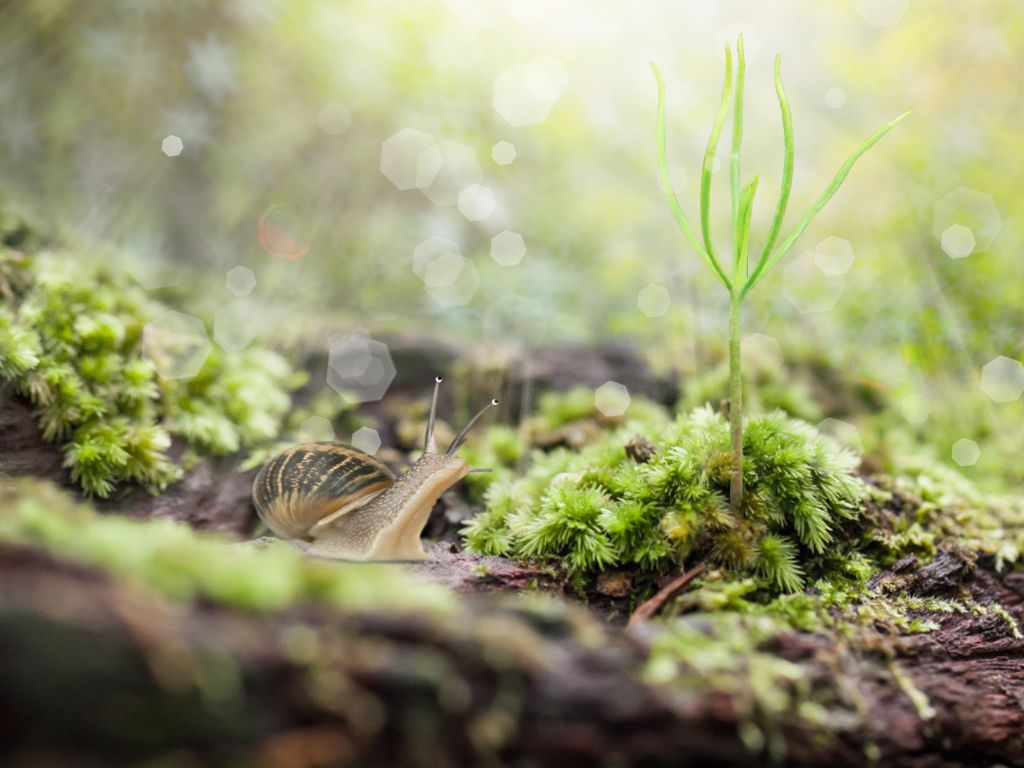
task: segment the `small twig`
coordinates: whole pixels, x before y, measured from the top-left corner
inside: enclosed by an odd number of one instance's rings
[[[686,586],[704,570],[704,563],[699,563],[675,579],[663,588],[654,596],[643,603],[634,611],[629,620],[627,628],[632,628],[641,622],[651,618],[660,610],[667,601]]]

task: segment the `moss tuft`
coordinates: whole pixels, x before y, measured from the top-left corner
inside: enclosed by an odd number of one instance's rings
[[[143,350],[143,327],[163,310],[140,290],[110,274],[85,275],[67,268],[65,260],[24,256],[19,252],[0,249],[0,285],[5,293],[0,315],[0,379],[8,381],[33,405],[44,440],[60,443],[72,478],[87,495],[106,497],[122,482],[134,481],[155,493],[180,477],[182,471],[167,454],[174,435],[183,438],[192,449],[224,455],[275,437],[290,403],[288,388],[299,382],[287,362],[272,352],[253,348],[231,354],[214,345],[200,372],[190,379],[165,379]]]
[[[499,471],[486,495],[487,511],[470,521],[464,530],[467,546],[473,551],[522,558],[558,558],[576,575],[630,565],[649,572],[663,571],[691,557],[711,560],[730,572],[755,577],[762,588],[775,592],[801,589],[807,564],[822,557],[834,545],[839,525],[858,516],[863,486],[852,473],[857,459],[805,424],[775,412],[748,420],[744,441],[744,474],[749,492],[739,518],[730,512],[727,497],[731,463],[728,422],[706,407],[658,427],[630,423],[576,454],[561,448],[546,454],[536,452],[526,477],[516,480],[508,470]],[[625,448],[635,437],[638,425],[655,450],[646,463],[636,463]]]

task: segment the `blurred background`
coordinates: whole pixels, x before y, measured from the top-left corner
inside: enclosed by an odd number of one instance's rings
[[[724,46],[745,35],[748,69],[743,175],[761,173],[753,248],[763,241],[781,178],[782,139],[771,69],[778,52],[794,118],[796,167],[786,231],[825,187],[847,153],[875,129],[906,109],[914,113],[857,164],[847,183],[749,302],[744,350],[766,406],[783,405],[877,456],[911,443],[997,489],[1024,480],[1016,455],[1024,446],[1024,275],[1019,218],[1024,159],[1018,148],[1024,12],[1010,0],[973,3],[909,0],[832,0],[828,2],[544,2],[540,0],[331,2],[163,0],[0,0],[0,198],[5,208],[42,223],[77,265],[122,270],[155,296],[200,320],[226,349],[261,341],[297,359],[348,334],[435,340],[495,365],[526,366],[542,345],[625,345],[660,375],[682,383],[681,407],[719,396],[728,297],[675,229],[658,184],[654,142],[656,92],[649,61],[659,64],[668,88],[669,153],[676,189],[695,223],[701,159],[721,89]],[[718,171],[712,215],[721,236],[727,235],[728,173]]]

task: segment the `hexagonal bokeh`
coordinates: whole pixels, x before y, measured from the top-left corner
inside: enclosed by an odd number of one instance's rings
[[[412,260],[412,268],[414,273],[422,279],[427,266],[436,259],[451,254],[461,256],[461,249],[458,243],[450,239],[438,236],[431,236],[420,243],[414,248]]]
[[[531,344],[538,344],[545,338],[549,327],[549,314],[541,303],[532,298],[518,294],[509,294],[494,301],[484,312],[483,325],[485,333],[492,338],[504,341],[510,338]]]
[[[496,202],[492,189],[478,184],[472,184],[463,189],[458,196],[458,211],[470,221],[479,221],[489,218],[496,208]]]
[[[914,425],[919,425],[924,423],[930,415],[931,411],[931,407],[927,401],[921,396],[915,393],[911,393],[902,398],[899,402],[900,413],[907,422]]]
[[[909,0],[857,0],[856,9],[858,13],[867,24],[874,27],[883,27],[892,26],[901,21],[905,14],[909,4]]]
[[[941,248],[950,258],[957,259],[965,258],[973,253],[977,244],[973,232],[970,228],[960,224],[953,224],[942,232],[940,239]]]
[[[649,284],[638,291],[637,300],[637,307],[646,316],[651,318],[664,316],[671,305],[671,298],[668,291],[664,286],[656,284]]]
[[[842,276],[826,275],[817,267],[813,253],[807,252],[793,259],[783,270],[783,294],[788,301],[801,312],[806,314],[826,312],[834,308],[845,287],[845,283]]]
[[[775,373],[781,373],[784,366],[784,358],[781,347],[775,338],[761,333],[753,333],[741,338],[741,355],[744,366],[751,371],[759,370]]]
[[[1003,356],[999,356],[982,367],[981,388],[984,393],[995,402],[1004,403],[1018,400],[1024,390],[1024,364],[1017,360]]]
[[[443,165],[443,159],[439,145],[431,134],[407,127],[400,130],[384,141],[381,148],[380,170],[399,190],[421,189],[431,185]]]
[[[442,161],[440,168],[429,185],[420,187],[420,191],[436,205],[441,206],[455,205],[458,201],[460,192],[465,188],[483,180],[483,173],[475,152],[472,147],[455,141],[441,140],[437,144]]]
[[[511,164],[516,159],[517,151],[514,145],[508,141],[499,141],[492,146],[491,156],[495,163],[503,166]]]
[[[310,442],[331,441],[336,439],[336,433],[330,420],[321,416],[311,416],[304,421],[300,426],[297,432],[296,437],[299,442]]]
[[[941,243],[944,236],[954,225],[958,225],[970,231],[975,243],[972,253],[982,253],[989,249],[999,232],[1002,224],[998,209],[993,198],[988,194],[966,187],[959,187],[934,204],[932,233]],[[954,230],[954,244],[966,242],[966,235],[959,230]]]
[[[817,267],[827,276],[838,276],[846,273],[852,265],[855,257],[851,244],[847,240],[834,236],[830,236],[817,244],[814,253],[814,260]]]
[[[172,134],[167,136],[162,140],[161,145],[162,152],[169,157],[176,157],[180,155],[183,150],[183,142],[181,138]]]
[[[465,267],[466,261],[459,253],[446,252],[438,256],[427,264],[423,271],[422,280],[427,287],[438,288],[453,285],[458,279]]]
[[[473,262],[463,259],[461,269],[451,282],[441,285],[432,285],[425,282],[426,293],[440,306],[447,308],[466,305],[470,302],[480,286],[480,279],[476,268]]]
[[[256,278],[254,272],[249,268],[242,266],[236,266],[227,272],[226,277],[226,286],[229,292],[236,296],[245,296],[251,293],[256,284]]]
[[[310,246],[298,232],[298,228],[288,210],[279,205],[271,205],[260,217],[257,223],[257,237],[261,246],[267,254],[275,258],[290,261],[296,261],[306,255],[310,250]]]
[[[318,116],[318,122],[321,129],[329,135],[341,135],[347,132],[352,124],[352,114],[348,107],[338,102],[329,102],[320,109]]]
[[[200,372],[211,351],[211,345],[201,319],[172,310],[163,313],[144,326],[142,346],[143,354],[150,359],[159,375],[168,379],[192,378]]]
[[[547,55],[539,57],[528,63],[517,63],[497,76],[494,81],[492,95],[492,105],[497,114],[510,125],[518,127],[540,124],[545,120],[569,83],[569,76],[564,64],[557,59]]]
[[[824,99],[827,106],[833,109],[838,109],[844,106],[847,98],[844,89],[837,87],[832,87],[825,92]]]
[[[981,454],[980,447],[975,441],[965,438],[959,440],[953,444],[951,451],[951,455],[954,461],[961,467],[970,467],[975,465],[980,458]]]
[[[630,404],[630,396],[626,387],[619,383],[612,381],[607,381],[595,390],[595,406],[602,415],[609,418],[623,416]]]
[[[262,328],[261,314],[258,308],[246,300],[238,300],[218,309],[214,315],[214,340],[226,351],[239,351],[249,346],[256,337]]]
[[[351,445],[356,448],[370,455],[375,455],[381,446],[381,439],[377,430],[369,427],[362,427],[354,432],[351,439]]]
[[[820,422],[816,427],[819,431],[831,437],[845,447],[859,454],[863,454],[863,444],[857,427],[848,422],[830,417]]]
[[[491,242],[490,253],[493,260],[502,266],[511,266],[518,265],[526,255],[527,251],[524,239],[521,234],[508,230],[504,230],[492,238]]]
[[[389,350],[384,343],[358,332],[330,339],[328,346],[329,351],[328,368],[326,380],[329,386],[351,403],[367,402],[379,400],[387,390],[394,378],[396,372]]]

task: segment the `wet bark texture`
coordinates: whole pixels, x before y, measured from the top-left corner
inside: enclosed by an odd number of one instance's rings
[[[206,604],[178,607],[93,569],[75,566],[29,548],[5,545],[0,548],[0,739],[6,765],[125,765],[161,757],[168,765],[225,764],[300,766],[327,765],[751,765],[760,762],[740,737],[738,714],[727,691],[673,691],[647,685],[640,674],[653,624],[632,633],[596,622],[577,607],[531,612],[514,600],[469,598],[456,618],[385,612],[345,615],[301,604],[282,614],[259,615]],[[771,650],[798,665],[811,686],[834,686],[838,697],[824,728],[786,716],[774,724],[783,737],[786,765],[866,765],[865,749],[874,750],[880,766],[979,766],[1024,764],[1024,645],[998,616],[951,615],[931,634],[902,639],[890,649],[850,654],[825,635],[783,634]],[[956,578],[981,601],[998,599],[1017,619],[1024,619],[1024,577],[963,567]],[[894,663],[925,699],[929,711],[923,713],[891,671]],[[905,570],[891,575],[924,586],[929,576]]]
[[[33,548],[0,544],[0,764],[19,766],[119,766],[152,760],[154,765],[403,766],[483,765],[750,766],[767,760],[742,737],[744,717],[728,690],[670,690],[646,684],[642,672],[655,623],[624,630],[621,609],[608,612],[619,622],[600,621],[580,606],[529,611],[514,594],[530,589],[558,594],[568,590],[558,571],[524,567],[496,558],[476,558],[439,543],[432,546],[433,560],[409,570],[452,587],[465,595],[458,616],[438,618],[383,610],[353,615],[304,604],[267,616],[202,602],[181,605]],[[941,626],[931,633],[850,646],[824,634],[792,633],[776,638],[770,651],[798,665],[810,687],[836,692],[825,723],[814,725],[791,714],[778,719],[783,764],[805,766],[877,765],[919,767],[1024,765],[1024,647],[1003,616],[970,613],[928,616]],[[158,498],[130,489],[99,505],[102,510],[141,517],[175,517],[195,526],[246,535],[253,527],[248,475],[236,473],[234,460],[205,460],[182,483]],[[996,574],[989,562],[948,551],[923,568],[906,559],[875,579],[875,588],[897,594],[945,597],[968,594],[981,605],[999,604],[1024,624],[1024,573]],[[0,393],[0,472],[67,481],[57,449],[40,441],[29,408],[8,393]],[[627,574],[610,574],[597,588],[607,600],[623,600],[633,587]],[[593,379],[615,378],[614,367],[594,366]]]

